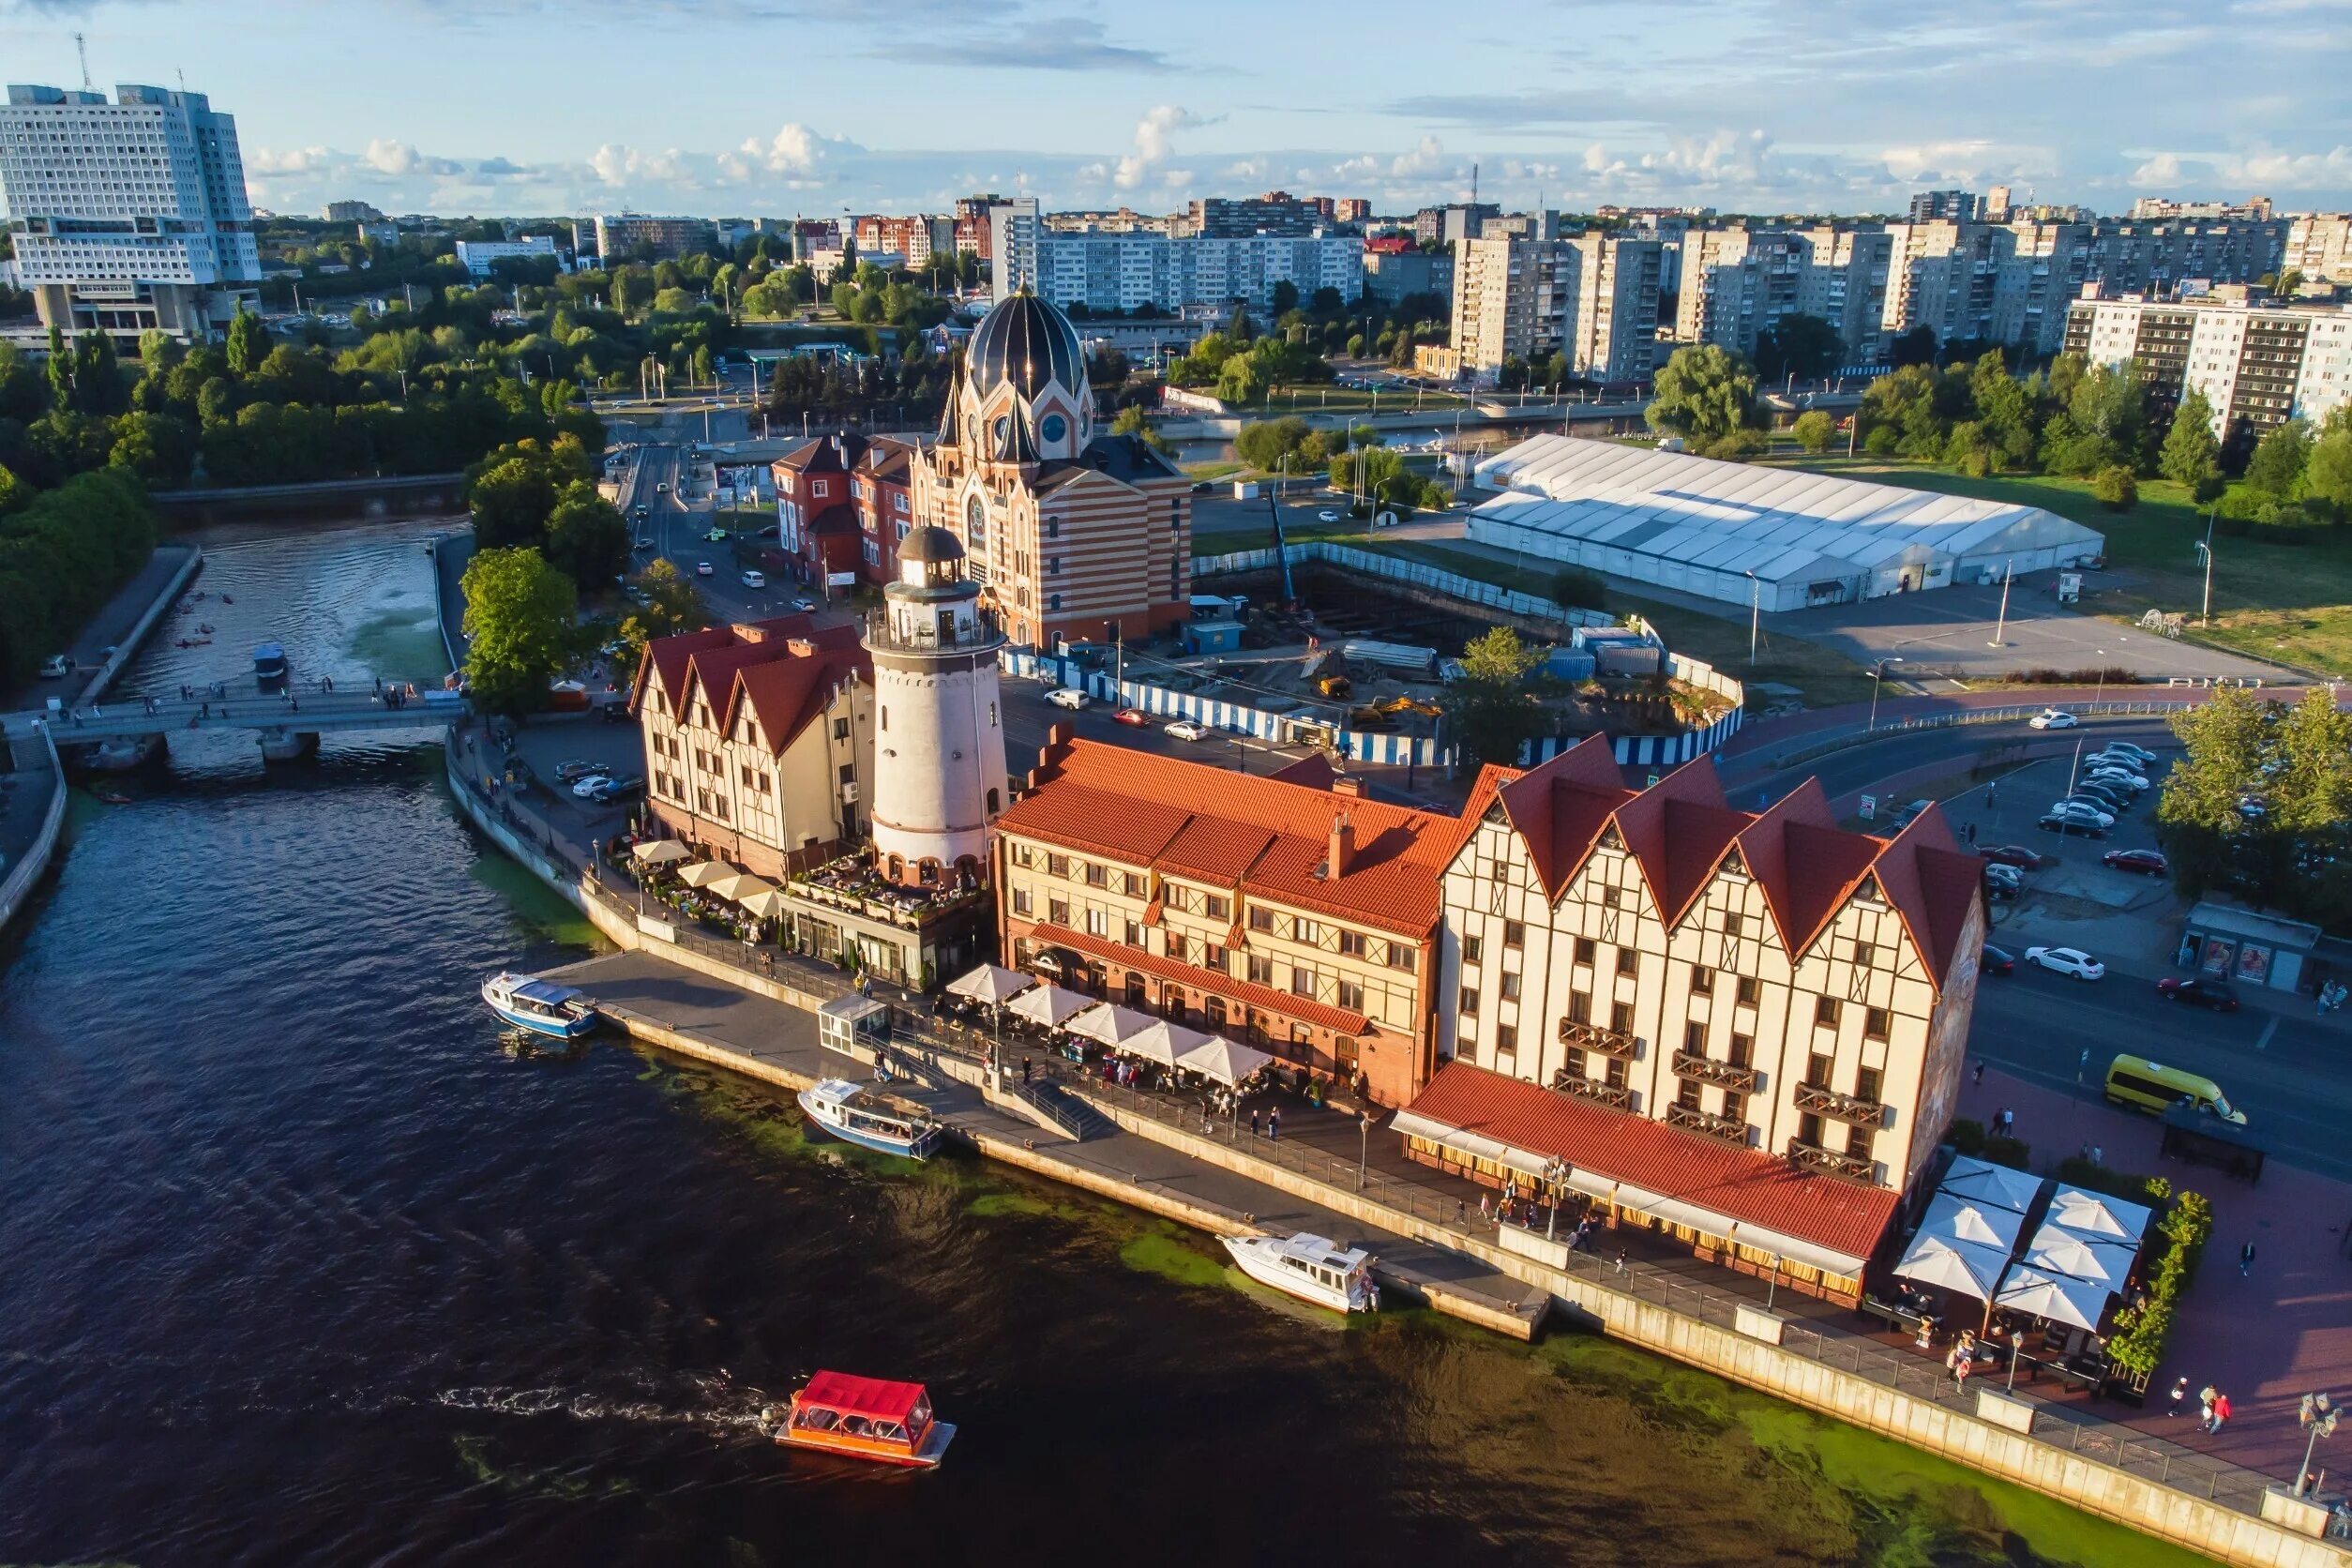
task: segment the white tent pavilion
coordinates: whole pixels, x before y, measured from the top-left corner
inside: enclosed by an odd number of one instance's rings
[[[991,1004],[1003,1004],[1021,993],[1034,988],[1039,983],[1031,975],[992,964],[984,964],[948,984],[944,988],[948,994]]]
[[[2054,1194],[2044,1223],[2094,1237],[2103,1237],[2136,1249],[2153,1214],[2149,1208],[2062,1184]]]
[[[1083,994],[1047,983],[1041,983],[1016,995],[1004,1010],[1010,1016],[1051,1026],[1061,1026],[1077,1015],[1096,1005],[1094,1000]]]
[[[1213,1037],[1186,1027],[1163,1020],[1153,1020],[1153,1025],[1122,1042],[1118,1048],[1167,1066],[1174,1066],[1183,1055],[1207,1045]]]
[[[741,905],[760,894],[777,891],[772,883],[747,873],[738,873],[706,883],[707,890],[716,896]]]
[[[702,888],[737,874],[732,867],[721,862],[704,861],[684,867],[678,873],[682,882],[690,887]]]
[[[2023,1225],[2023,1215],[1997,1205],[1982,1205],[1940,1192],[1932,1200],[1921,1228],[1922,1234],[1933,1234],[1998,1249],[2005,1259],[2014,1252]]]
[[[2102,1287],[2062,1275],[2052,1274],[2021,1263],[2012,1269],[1994,1299],[1997,1305],[2030,1316],[2094,1332],[2104,1308],[2107,1293]]]
[[[2007,1209],[2022,1215],[2029,1210],[2044,1184],[2044,1180],[2015,1169],[1966,1155],[1955,1157],[1937,1191],[1972,1202]]]
[[[1179,1056],[1176,1064],[1230,1087],[1245,1081],[1274,1058],[1270,1053],[1217,1036],[1213,1036],[1206,1043]]]
[[[1124,1050],[1130,1048],[1128,1041],[1162,1022],[1156,1018],[1108,1003],[1099,1003],[1068,1018],[1063,1027],[1072,1034],[1093,1040],[1108,1048]]]
[[[2008,1254],[1998,1248],[1922,1232],[1893,1271],[1899,1275],[1989,1302],[2009,1261]]]
[[[2025,1265],[2043,1273],[2065,1275],[2098,1287],[2109,1292],[2120,1292],[2128,1279],[2137,1252],[2130,1244],[2077,1232],[2061,1226],[2046,1223],[2035,1235],[2022,1260]]]
[[[632,852],[633,857],[643,864],[657,866],[691,859],[693,852],[682,843],[671,839],[641,841],[634,846]]]

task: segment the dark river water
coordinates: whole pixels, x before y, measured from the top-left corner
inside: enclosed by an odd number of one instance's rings
[[[1797,1564],[2188,1561],[2139,1538],[1723,1384],[1576,1334],[1519,1348],[1410,1312],[1349,1326],[1240,1286],[1200,1241],[1106,1204],[950,1157],[913,1174],[810,1144],[776,1098],[604,1042],[569,1064],[510,1058],[474,988],[492,968],[577,956],[586,931],[459,823],[437,782],[438,745],[427,738],[329,742],[316,763],[266,771],[245,741],[188,741],[119,807],[82,803],[62,879],[0,957],[0,1563],[797,1563],[802,1562]],[[133,677],[163,687],[233,671],[261,636],[284,640],[300,670],[430,671],[430,590],[418,524],[216,545],[204,577],[213,647],[158,645]],[[926,1380],[960,1433],[942,1470],[912,1477],[777,1450],[756,1430],[760,1410],[820,1365]]]

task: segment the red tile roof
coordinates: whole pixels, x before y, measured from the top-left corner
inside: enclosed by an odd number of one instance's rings
[[[1420,937],[1436,925],[1440,879],[1468,825],[1460,818],[1079,739],[1068,739],[1047,748],[1029,792],[999,819],[1002,830],[1258,893],[1283,902]],[[1323,875],[1334,820],[1344,816],[1353,831],[1353,850],[1340,876]]]
[[[1028,933],[1033,940],[1202,991],[1225,996],[1259,1011],[1274,1013],[1342,1033],[1362,1034],[1373,1026],[1364,1012],[1346,1009],[1151,953],[1064,927],[1038,923]]]
[[[672,712],[679,711],[686,701],[690,681],[700,675],[706,692],[726,693],[726,678],[738,664],[729,662],[731,653],[810,634],[815,623],[803,613],[747,624],[752,637],[744,637],[737,626],[718,626],[649,641],[632,691],[632,708],[641,701],[649,674],[658,677]]]
[[[1769,1154],[1454,1061],[1442,1066],[1409,1108],[1412,1114],[1535,1153],[1567,1160],[1578,1169],[1711,1211],[1726,1217],[1861,1259],[1871,1255],[1901,1198],[1897,1192],[1798,1168]]]
[[[828,695],[843,677],[871,669],[854,626],[816,627],[813,618],[802,613],[738,626],[720,626],[654,641],[648,646],[632,696],[633,707],[641,703],[648,678],[659,678],[672,712],[682,714],[697,688],[712,709],[716,726],[722,733],[732,726],[740,703],[749,701],[773,751],[778,754],[823,707]],[[795,643],[810,648],[807,655],[795,651]]]
[[[1615,812],[1636,795],[1624,788],[1610,742],[1597,733],[1559,753],[1534,769],[1500,784],[1496,792],[1509,821],[1526,843],[1532,865],[1549,897],[1559,897]]]

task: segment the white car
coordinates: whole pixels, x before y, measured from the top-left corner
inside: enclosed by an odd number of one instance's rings
[[[1048,703],[1070,710],[1081,710],[1090,703],[1087,695],[1077,687],[1058,687],[1047,693],[1045,699]]]
[[[2113,827],[2115,820],[2114,814],[2098,802],[2090,797],[2077,795],[2055,802],[2049,809],[2054,814],[2062,813],[2080,816],[2094,822],[2094,825],[2102,829]]]
[[[1326,523],[1332,523],[1339,520],[1339,515],[1334,510],[1325,509],[1318,512],[1318,520]]]
[[[600,773],[593,773],[580,778],[572,784],[571,792],[579,799],[592,799],[599,790],[609,786],[611,781],[610,776]]]
[[[2076,727],[2080,722],[2076,716],[2060,709],[2048,708],[2029,719],[2029,726],[2036,730],[2061,730]]]
[[[762,572],[755,569],[743,572],[741,578],[742,584],[747,588],[763,589],[766,585],[766,579]]]
[[[71,673],[73,666],[68,656],[61,654],[51,656],[41,664],[38,673],[41,679],[61,679]]]
[[[1195,742],[1206,739],[1210,731],[1203,726],[1189,720],[1178,719],[1164,726],[1165,732],[1178,739],[1189,742]]]
[[[2088,770],[2085,776],[2088,781],[2107,783],[2124,789],[2135,795],[2150,787],[2148,781],[2135,773],[2117,767],[2102,767]]]
[[[2084,759],[2084,766],[2093,772],[2112,772],[2123,774],[2146,783],[2144,766],[2137,759],[2118,754],[2101,753]]]
[[[2156,761],[2157,753],[2151,749],[2126,741],[2113,740],[2107,743],[2104,754],[2118,754],[2137,759],[2140,765],[2144,766]]]
[[[697,576],[709,577],[714,575],[715,568],[710,561],[699,561],[696,565]]]
[[[2081,950],[2073,948],[2034,946],[2025,950],[2024,960],[2058,973],[2066,974],[2084,981],[2096,981],[2103,977],[2105,972],[2103,964]]]

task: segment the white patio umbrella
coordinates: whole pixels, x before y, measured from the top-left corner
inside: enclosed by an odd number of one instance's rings
[[[1126,1049],[1131,1039],[1162,1022],[1152,1016],[1107,1003],[1100,1003],[1085,1009],[1068,1019],[1063,1027],[1070,1033],[1114,1048]]]
[[[2130,1275],[2137,1252],[2131,1244],[2080,1233],[2060,1226],[2046,1224],[2035,1234],[2022,1262],[2040,1272],[2064,1275],[2119,1293]]]
[[[704,861],[683,867],[678,874],[681,880],[692,887],[704,888],[724,879],[737,875],[733,868],[721,862]]]
[[[755,916],[770,919],[781,918],[790,909],[789,901],[783,893],[774,888],[769,888],[738,900],[741,907]]]
[[[1197,1031],[1163,1020],[1153,1020],[1152,1026],[1138,1033],[1123,1043],[1119,1048],[1164,1065],[1174,1066],[1181,1056],[1208,1043],[1212,1037]]]
[[[2135,1247],[2143,1239],[2153,1214],[2149,1208],[2070,1185],[2060,1185],[2054,1195],[2044,1222],[2087,1235],[2103,1236]]]
[[[1051,1026],[1060,1026],[1075,1016],[1095,1005],[1093,999],[1048,983],[1042,983],[1015,996],[1005,1008],[1007,1015]]]
[[[2023,1224],[2024,1215],[2001,1207],[1977,1204],[1940,1192],[1931,1202],[1922,1226],[1922,1231],[1998,1249],[2005,1258],[2014,1252]]]
[[[1923,1232],[1919,1235],[1893,1272],[1900,1275],[1989,1302],[2009,1261],[2007,1253],[1998,1248]]]
[[[1222,1037],[1211,1036],[1207,1042],[1179,1056],[1176,1065],[1200,1073],[1213,1080],[1230,1087],[1240,1085],[1274,1059],[1271,1054]]]
[[[678,841],[667,839],[642,841],[633,846],[632,854],[637,860],[645,864],[658,866],[692,858],[692,851]]]
[[[2044,1184],[2043,1178],[1966,1155],[1955,1158],[1938,1188],[1939,1192],[1977,1203],[1997,1206],[2023,1214],[2029,1210]]]
[[[762,893],[772,893],[777,891],[773,884],[747,873],[736,873],[705,884],[708,891],[718,897],[742,905],[749,898]]]
[[[1001,1004],[1038,985],[1033,976],[992,964],[983,964],[948,984],[944,988],[948,994],[991,1004]]]
[[[2048,1274],[2023,1264],[2013,1267],[1995,1298],[1995,1304],[2033,1317],[2094,1331],[2103,1310],[2107,1293],[2101,1288],[2076,1279]]]

